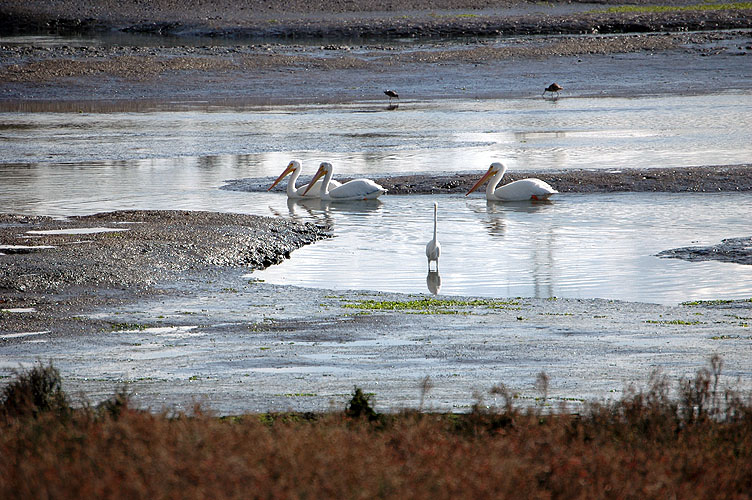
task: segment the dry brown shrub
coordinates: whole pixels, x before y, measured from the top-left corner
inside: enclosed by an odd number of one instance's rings
[[[645,391],[634,390],[615,404],[592,405],[580,415],[520,411],[507,404],[499,411],[478,405],[468,414],[429,414],[413,411],[370,418],[342,413],[249,415],[220,419],[197,408],[189,415],[154,414],[132,409],[123,390],[100,410],[82,409],[62,420],[57,412],[42,412],[27,418],[6,418],[0,422],[0,498],[215,498],[433,498],[684,498],[749,498],[752,486],[752,405],[737,393],[727,390],[724,406],[711,410],[713,404],[687,411],[686,403],[697,400],[696,388],[705,391],[704,372],[690,383],[694,393],[679,402],[670,400],[666,378],[656,373]],[[714,390],[711,368],[710,400]]]

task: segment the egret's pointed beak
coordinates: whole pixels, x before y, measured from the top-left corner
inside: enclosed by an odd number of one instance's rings
[[[325,166],[320,166],[320,167],[307,187],[303,194],[304,197],[308,192],[321,177],[325,175],[326,171],[327,170],[323,167]]]
[[[497,172],[493,167],[490,167],[489,169],[477,183],[467,192],[465,196],[469,195],[470,194],[477,189],[493,175]]]
[[[275,187],[284,177],[294,171],[294,168],[292,163],[290,163],[282,173],[273,183],[267,190],[268,191],[269,191]]]

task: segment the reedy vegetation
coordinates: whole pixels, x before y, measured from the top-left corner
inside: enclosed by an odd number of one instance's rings
[[[720,387],[722,361],[716,357],[692,379],[680,380],[677,400],[670,399],[668,379],[656,372],[645,390],[632,389],[617,403],[591,403],[579,416],[563,411],[552,414],[514,408],[514,396],[502,383],[490,392],[502,400],[502,407],[485,408],[480,399],[468,414],[441,414],[407,411],[396,414],[379,414],[371,407],[371,397],[356,388],[346,410],[327,414],[271,414],[218,418],[196,407],[191,414],[156,414],[131,408],[126,388],[98,406],[72,409],[61,389],[58,371],[41,365],[19,375],[5,387],[0,398],[0,498],[370,498],[684,498],[749,498],[752,491],[752,405],[736,391]],[[547,391],[548,377],[540,373],[537,384],[542,393]],[[41,389],[49,390],[47,398],[30,397]],[[429,379],[420,383],[424,392],[431,388]]]

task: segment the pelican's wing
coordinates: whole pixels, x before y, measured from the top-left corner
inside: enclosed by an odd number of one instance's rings
[[[329,196],[335,200],[355,200],[374,199],[387,191],[384,188],[370,179],[356,179],[347,182],[338,187],[329,190]]]
[[[506,201],[523,201],[533,199],[546,199],[552,195],[558,193],[555,189],[545,182],[539,179],[532,178],[519,180],[505,185],[495,190],[494,194],[498,199]]]
[[[320,197],[321,184],[323,182],[320,178],[308,192],[307,194],[303,195],[307,185],[303,185],[302,187],[294,187],[294,196],[290,196],[288,197],[295,198],[315,199]],[[330,189],[341,186],[341,183],[335,180],[331,180],[329,185]]]

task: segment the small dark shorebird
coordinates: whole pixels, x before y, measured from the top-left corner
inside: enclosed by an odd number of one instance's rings
[[[563,87],[556,83],[552,83],[552,84],[545,88],[543,94],[544,97],[546,92],[549,92],[554,93],[555,98],[559,96],[558,92],[564,89],[563,88]]]
[[[385,90],[384,93],[385,94],[389,97],[389,101],[391,104],[392,99],[395,98],[399,99],[399,95],[395,91],[391,90]]]

